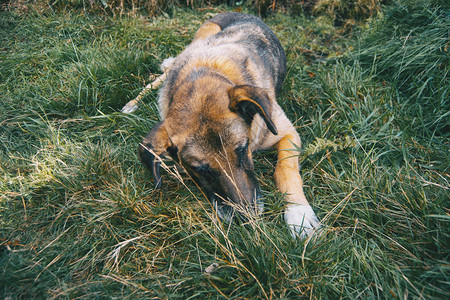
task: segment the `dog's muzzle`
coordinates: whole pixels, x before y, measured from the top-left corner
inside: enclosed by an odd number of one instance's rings
[[[224,198],[216,194],[209,195],[208,198],[213,206],[217,214],[221,220],[227,222],[231,222],[235,218],[237,218],[244,222],[248,221],[251,218],[261,214],[264,208],[264,203],[262,194],[258,191],[255,191],[255,197],[250,201],[243,201],[235,202]]]

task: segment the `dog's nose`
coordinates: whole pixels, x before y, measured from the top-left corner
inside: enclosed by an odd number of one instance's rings
[[[264,206],[264,200],[263,196],[259,191],[255,191],[254,196],[249,202],[248,200],[242,201],[233,201],[228,198],[227,200],[217,195],[210,196],[209,199],[221,220],[227,222],[231,222],[234,217],[237,217],[241,220],[245,222],[249,220],[249,218],[259,215],[263,212]]]
[[[256,198],[255,203],[256,201],[256,211],[258,214],[262,214],[264,209],[264,199],[262,195],[263,194],[258,194],[260,195]]]

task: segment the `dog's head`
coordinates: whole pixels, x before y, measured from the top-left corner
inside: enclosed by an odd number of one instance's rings
[[[214,204],[218,204],[218,208],[227,207],[224,203],[232,204],[251,212],[258,212],[257,202],[261,197],[260,189],[254,174],[254,167],[252,159],[252,149],[250,149],[251,127],[255,115],[260,115],[267,127],[273,134],[277,134],[276,128],[270,117],[271,108],[268,96],[264,89],[252,86],[234,86],[221,92],[217,90],[202,95],[200,99],[193,101],[185,101],[189,104],[173,103],[165,120],[154,127],[144,139],[138,150],[140,159],[153,173],[157,188],[161,187],[161,181],[158,156],[168,155],[174,160],[183,166]]]

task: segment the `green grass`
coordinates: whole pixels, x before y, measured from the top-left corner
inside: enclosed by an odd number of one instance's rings
[[[300,156],[306,195],[325,226],[321,235],[305,241],[292,241],[284,224],[282,195],[276,190],[272,177],[275,155],[271,151],[256,155],[255,168],[266,197],[265,214],[245,225],[227,225],[218,221],[208,202],[190,180],[169,166],[162,191],[154,190],[151,177],[137,159],[136,148],[141,139],[158,120],[155,91],[146,97],[144,105],[132,116],[119,113],[120,107],[137,95],[153,73],[158,74],[160,61],[180,52],[202,22],[224,8],[173,10],[171,17],[162,16],[87,14],[82,11],[38,12],[13,10],[0,12],[0,231],[0,298],[311,298],[318,299],[355,298],[409,298],[442,299],[449,297],[449,160],[448,42],[445,38],[449,9],[433,2],[420,5],[404,2],[384,8],[382,15],[364,28],[355,29],[360,38],[344,36],[327,19],[275,14],[264,19],[278,34],[287,51],[289,71],[279,102],[296,125],[304,141]],[[209,275],[203,271],[214,262],[219,268]]]

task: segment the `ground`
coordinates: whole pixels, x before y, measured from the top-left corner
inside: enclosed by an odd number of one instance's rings
[[[283,195],[277,192],[272,180],[275,152],[258,153],[255,158],[256,173],[266,198],[265,212],[261,218],[244,225],[220,223],[207,200],[189,179],[172,168],[164,174],[164,189],[154,190],[150,175],[138,161],[136,151],[139,141],[158,121],[155,92],[147,96],[139,111],[128,115],[120,113],[120,108],[136,96],[159,70],[161,60],[178,53],[188,44],[200,24],[218,12],[233,9],[225,7],[177,9],[162,15],[89,13],[83,10],[31,11],[16,9],[0,11],[0,95],[0,295],[4,298],[288,298],[448,298],[449,256],[449,152],[448,7],[425,1],[421,5],[393,3],[374,19],[352,27],[337,27],[331,18],[283,12],[269,14],[263,19],[278,35],[288,55],[288,74],[279,100],[302,137],[303,147],[299,150],[306,195],[324,226],[321,234],[307,240],[292,240],[283,220]]]

